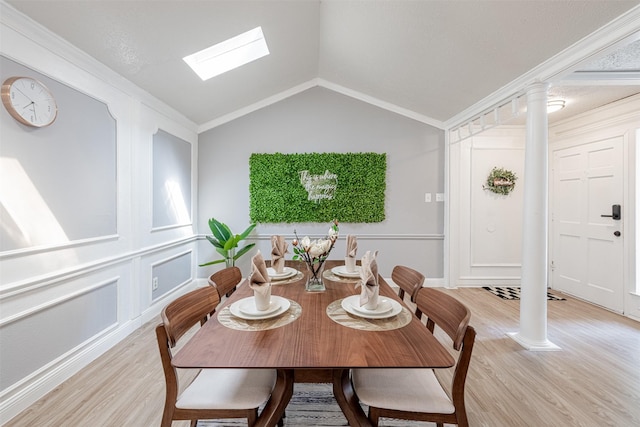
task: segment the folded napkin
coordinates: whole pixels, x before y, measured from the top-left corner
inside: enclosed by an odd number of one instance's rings
[[[371,253],[371,251],[367,251],[361,260],[360,279],[356,284],[356,288],[362,286],[360,297],[360,305],[363,306],[370,302],[374,302],[379,291],[378,276],[378,269],[376,260],[377,252]],[[375,301],[375,302],[377,306],[377,301]]]
[[[346,257],[354,258],[356,257],[357,249],[357,237],[349,234],[346,238]]]
[[[260,251],[258,250],[257,254],[252,257],[251,264],[251,271],[248,280],[249,285],[254,291],[263,295],[266,295],[270,290],[271,283],[268,274],[266,265],[263,257]]]
[[[288,251],[288,245],[285,240],[283,236],[273,235],[271,238],[272,247],[271,256],[271,264],[274,269],[276,273],[282,273],[284,269],[285,259],[285,255]]]

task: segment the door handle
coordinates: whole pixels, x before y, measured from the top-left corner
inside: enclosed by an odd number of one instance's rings
[[[615,205],[612,205],[612,214],[610,215],[601,215],[601,217],[610,217],[614,220],[620,220],[621,218],[621,205],[617,204],[613,204]]]

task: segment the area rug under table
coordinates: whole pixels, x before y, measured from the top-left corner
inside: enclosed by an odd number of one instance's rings
[[[520,287],[484,287],[482,288],[501,298],[507,300],[520,300]],[[552,294],[549,292],[547,292],[547,300],[562,301],[567,299]]]

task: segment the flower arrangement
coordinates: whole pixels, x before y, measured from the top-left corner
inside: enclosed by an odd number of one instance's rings
[[[485,184],[482,188],[497,194],[507,195],[514,189],[517,178],[516,174],[509,170],[501,168],[494,167],[488,176]]]
[[[292,242],[294,254],[292,260],[302,260],[305,262],[310,274],[308,279],[307,288],[314,287],[319,287],[324,288],[321,277],[324,264],[338,237],[339,233],[339,225],[337,220],[334,220],[331,225],[326,237],[322,239],[313,240],[306,236],[300,240],[295,229],[294,231],[295,237]]]

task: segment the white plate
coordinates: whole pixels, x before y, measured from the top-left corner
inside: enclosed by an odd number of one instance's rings
[[[273,298],[270,301],[269,307],[265,310],[258,311],[256,307],[255,301],[255,297],[249,297],[241,300],[239,302],[238,308],[243,314],[253,316],[262,315],[266,315],[270,314],[274,312],[280,308],[280,301]]]
[[[340,276],[352,278],[359,278],[360,276],[360,272],[361,266],[356,266],[356,271],[354,272],[348,272],[345,265],[341,265],[343,266],[338,266],[331,269],[332,272],[337,275]]]
[[[398,314],[402,311],[402,305],[398,302],[394,300],[390,299],[386,299],[391,305],[391,309],[387,311],[380,313],[374,313],[372,310],[367,313],[355,309],[354,306],[359,305],[359,301],[360,295],[353,295],[343,299],[341,303],[342,308],[349,313],[356,316],[365,318],[374,319],[383,319],[387,318],[392,317]]]
[[[255,304],[252,297],[247,297],[232,304],[229,308],[232,315],[247,320],[261,320],[276,317],[289,309],[291,303],[288,299],[277,296],[271,296],[271,306],[275,305],[278,308],[272,312],[270,309],[264,312],[258,312],[255,308]],[[250,310],[248,307],[249,304],[253,305],[253,313],[257,314],[250,314],[242,311],[240,307]]]
[[[386,298],[379,298],[378,302],[378,306],[374,310],[368,309],[364,306],[360,306],[359,299],[352,302],[352,307],[354,310],[364,314],[383,314],[391,311],[393,307],[390,301]]]
[[[284,267],[282,273],[276,273],[275,269],[271,268],[273,267],[268,267],[267,270],[269,277],[274,280],[283,280],[292,277],[296,275],[298,271],[296,269],[289,267]]]

